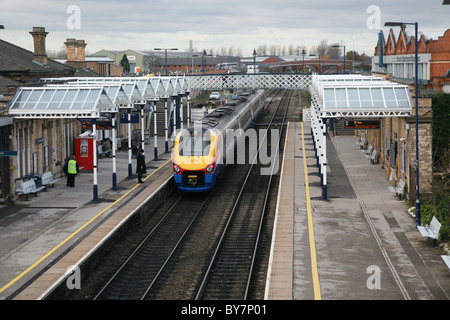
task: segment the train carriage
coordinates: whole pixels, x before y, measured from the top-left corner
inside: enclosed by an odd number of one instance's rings
[[[211,190],[214,186],[228,155],[234,154],[234,148],[239,139],[250,125],[252,121],[259,113],[263,107],[265,98],[263,89],[249,93],[245,92],[236,99],[218,108],[206,116],[200,121],[178,133],[175,140],[172,158],[173,162],[174,178],[178,188],[183,191],[190,192],[205,192]]]

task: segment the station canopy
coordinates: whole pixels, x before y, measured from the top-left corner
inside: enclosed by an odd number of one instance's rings
[[[412,111],[412,100],[410,94],[409,87],[405,85],[401,85],[381,79],[382,78],[357,75],[314,75],[310,89],[312,99],[312,103],[321,118],[340,117],[368,117],[366,118],[395,116],[405,117],[410,116]]]
[[[96,86],[88,87],[81,87],[71,86],[57,87],[49,86],[47,87],[21,87],[11,101],[9,111],[10,115],[17,118],[75,118],[79,117],[90,118],[96,118],[100,117],[100,112],[117,112],[115,105],[108,96],[103,87]]]
[[[100,118],[102,113],[110,113],[117,112],[122,108],[132,108],[136,104],[144,104],[148,101],[157,101],[161,99],[181,95],[187,93],[187,86],[184,77],[119,77],[115,78],[109,77],[91,78],[51,78],[41,79],[42,87],[20,87],[9,104],[9,114],[16,118]]]

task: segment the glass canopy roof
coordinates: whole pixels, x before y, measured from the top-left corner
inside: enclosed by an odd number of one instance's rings
[[[98,117],[100,111],[107,112],[114,112],[116,105],[111,101],[103,87],[85,87],[67,86],[59,87],[50,86],[46,87],[21,87],[16,94],[10,104],[9,114],[16,117],[25,118],[62,117]]]
[[[135,104],[145,104],[147,100],[156,101],[160,99],[187,93],[187,85],[184,77],[106,77],[94,78],[90,77],[82,78],[45,78],[40,80],[44,87],[21,87],[9,104],[9,114],[17,118],[50,118],[99,117],[101,112],[118,112],[118,108],[132,108]]]
[[[408,86],[401,85],[386,81],[376,77],[368,77],[355,75],[325,76],[313,76],[311,91],[313,104],[318,110],[322,117],[334,117],[357,116],[373,117],[384,116],[410,116],[412,109],[412,102]]]

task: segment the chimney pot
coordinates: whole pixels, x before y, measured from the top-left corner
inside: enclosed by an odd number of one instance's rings
[[[48,59],[47,60],[46,49],[46,40],[45,40],[48,33],[49,32],[45,32],[45,28],[43,27],[33,27],[33,31],[29,32],[33,37],[34,43],[34,51],[33,60],[38,62],[44,65],[47,65]]]

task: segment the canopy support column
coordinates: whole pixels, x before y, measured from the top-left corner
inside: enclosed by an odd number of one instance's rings
[[[128,129],[128,179],[132,179],[132,155],[131,136],[131,109],[128,109],[127,112],[128,112],[127,117],[128,115],[128,121],[127,125]]]
[[[168,138],[168,119],[167,102],[168,98],[164,98],[164,102],[165,116],[165,153],[169,153]]]
[[[116,125],[115,123],[116,113],[112,114],[112,152],[113,164],[112,183],[112,188],[113,190],[117,190],[117,183],[116,164],[116,150],[117,146],[116,135]]]
[[[93,201],[94,203],[98,203],[98,191],[97,172],[97,147],[96,126],[96,119],[93,119]]]

